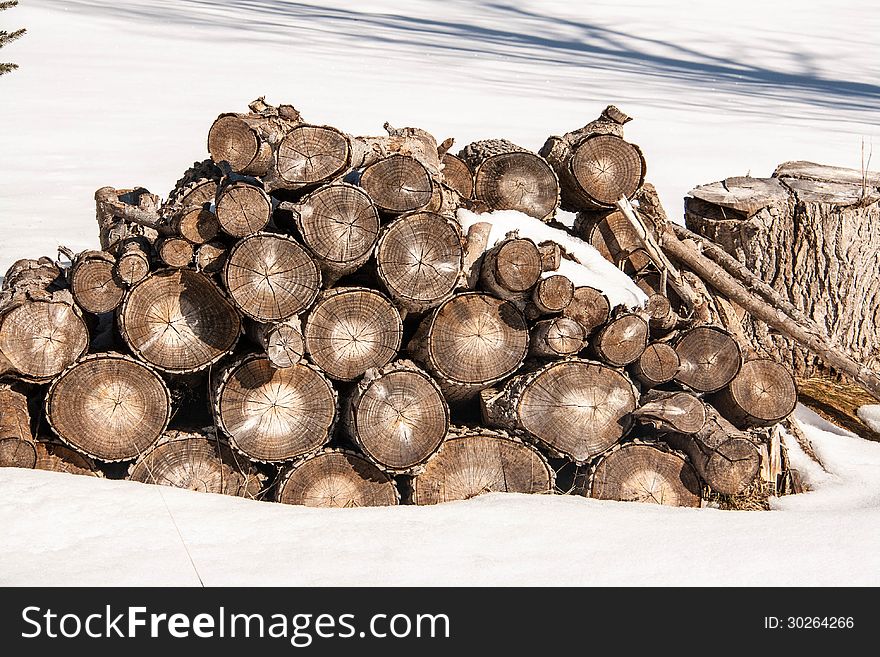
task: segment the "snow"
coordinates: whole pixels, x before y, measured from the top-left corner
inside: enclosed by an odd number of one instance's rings
[[[383,123],[423,126],[441,139],[456,136],[456,149],[475,139],[501,136],[534,150],[549,136],[582,126],[612,102],[634,117],[625,134],[646,152],[648,172],[672,218],[680,218],[684,194],[695,185],[735,175],[769,175],[781,161],[800,159],[857,168],[877,139],[880,66],[880,14],[868,0],[833,3],[742,0],[732,12],[725,4],[634,0],[473,2],[466,0],[337,0],[332,6],[277,0],[31,0],[4,14],[4,24],[27,26],[29,34],[2,52],[22,68],[0,80],[0,272],[18,257],[52,254],[60,242],[78,250],[97,245],[92,195],[97,187],[143,185],[163,195],[191,162],[204,157],[207,130],[213,117],[265,94],[270,102],[294,102],[307,119],[358,134],[378,134]],[[774,501],[769,513],[670,508],[565,497],[493,494],[437,507],[319,510],[262,503],[132,483],[14,469],[0,469],[0,547],[4,556],[0,584],[435,584],[880,585],[880,444],[858,438],[798,409],[822,468],[792,446],[793,460],[815,491]]]
[[[869,405],[862,405],[857,410],[857,415],[873,432],[880,434],[880,405],[871,404]]]
[[[629,277],[607,260],[591,245],[564,231],[548,225],[539,220],[517,211],[507,210],[477,214],[461,208],[457,213],[457,219],[465,236],[473,224],[484,222],[491,225],[487,243],[488,249],[506,238],[508,234],[516,231],[519,237],[530,239],[534,242],[553,241],[560,245],[575,261],[563,259],[558,270],[545,272],[544,277],[559,273],[567,276],[575,286],[589,286],[600,290],[605,294],[612,306],[623,305],[632,308],[644,305],[647,296]]]

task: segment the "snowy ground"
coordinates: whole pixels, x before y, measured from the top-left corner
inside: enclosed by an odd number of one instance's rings
[[[880,15],[868,1],[835,3],[741,1],[734,9],[719,3],[604,1],[586,3],[516,0],[480,4],[455,0],[339,0],[327,6],[276,0],[30,0],[3,15],[3,25],[28,27],[28,36],[2,52],[22,67],[0,81],[0,272],[18,257],[51,254],[60,242],[78,249],[97,245],[92,194],[97,187],[143,185],[164,195],[188,164],[205,156],[205,137],[212,118],[264,94],[273,102],[293,102],[310,121],[333,124],[353,133],[377,133],[384,122],[425,127],[441,138],[455,135],[459,147],[476,138],[502,136],[536,149],[548,135],[581,126],[612,101],[636,118],[626,132],[647,153],[649,172],[671,214],[680,214],[682,195],[694,185],[733,175],[768,175],[777,163],[798,158],[858,168],[862,140],[867,153],[877,141],[880,94]],[[493,495],[439,507],[317,511],[139,485],[28,471],[0,470],[0,548],[4,556],[0,584],[199,584],[344,584],[880,584],[880,446],[847,434],[801,411],[827,472],[813,467],[808,474],[817,491],[777,501],[777,511],[765,513],[663,508],[573,498]]]

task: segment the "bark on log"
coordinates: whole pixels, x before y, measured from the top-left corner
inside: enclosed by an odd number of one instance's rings
[[[591,361],[572,359],[545,365],[534,371],[511,378],[501,390],[484,390],[481,396],[483,421],[489,426],[511,429],[522,429],[554,453],[578,463],[583,464],[615,443],[626,433],[630,423],[630,413],[637,407],[638,393],[630,380],[618,371]]]
[[[217,273],[221,271],[225,265],[228,252],[227,247],[222,242],[214,241],[199,246],[196,251],[195,256],[196,271],[209,275]]]
[[[344,381],[354,380],[369,369],[383,367],[395,358],[400,350],[403,328],[399,311],[384,295],[371,289],[355,287],[326,290],[306,317],[304,334],[306,350],[311,360],[331,378]]]
[[[535,493],[552,493],[555,485],[555,473],[537,449],[524,443],[516,437],[488,429],[455,428],[448,439],[443,442],[437,454],[428,462],[424,471],[412,480],[412,502],[418,505],[426,505],[467,499],[489,492]]]
[[[561,265],[563,249],[560,245],[552,241],[543,241],[538,244],[538,248],[542,259],[542,268],[544,272],[554,272],[558,270]]]
[[[484,202],[493,210],[516,210],[543,221],[552,219],[559,204],[559,183],[550,165],[540,156],[506,140],[493,139],[470,143],[457,155],[474,173],[474,198]]]
[[[384,228],[375,250],[376,267],[377,275],[396,304],[407,311],[419,313],[437,306],[450,298],[459,282],[463,266],[463,256],[461,232],[457,224],[435,213],[415,212],[398,218]]]
[[[632,198],[644,182],[646,166],[644,158],[639,148],[623,139],[623,124],[629,121],[629,117],[613,106],[608,106],[599,118],[583,127],[561,136],[551,136],[538,153],[548,161],[560,179],[562,209],[575,212],[600,208],[611,208],[620,197]]]
[[[211,280],[203,275],[187,269],[157,271],[132,288],[124,300],[118,315],[119,331],[128,346],[136,356],[165,372],[181,374],[205,369],[232,351],[241,333],[240,317],[232,305]]]
[[[541,255],[536,244],[529,239],[509,238],[494,246],[483,256],[480,281],[484,290],[499,298],[524,302],[528,297],[529,292],[539,280],[543,271]]]
[[[700,483],[694,470],[684,458],[656,444],[640,443],[628,443],[616,447],[601,458],[592,470],[589,479],[589,496],[598,499],[641,502],[676,506],[697,507],[701,506]]]
[[[435,453],[446,436],[449,425],[449,410],[438,384],[426,373],[407,360],[400,360],[378,369],[367,371],[352,393],[346,408],[345,425],[347,433],[368,459],[381,469],[396,474],[416,474],[422,469],[425,462]]]
[[[712,326],[699,326],[682,333],[675,343],[674,348],[679,357],[681,366],[674,380],[699,392],[715,392],[730,383],[739,371],[742,364],[741,350],[735,339],[726,330]]]
[[[356,169],[368,167],[373,164],[392,155],[400,155],[414,158],[420,162],[434,179],[440,180],[441,167],[439,151],[436,139],[428,132],[422,129],[413,127],[395,128],[386,122],[383,127],[388,134],[381,136],[360,136],[352,139],[352,157],[351,166]]]
[[[575,234],[598,250],[601,255],[627,273],[632,274],[642,271],[651,261],[644,249],[641,241],[631,223],[620,210],[604,214],[597,220],[593,219],[594,213],[579,213],[574,230]]]
[[[655,342],[648,345],[639,358],[630,365],[629,372],[644,388],[651,388],[672,381],[678,373],[681,366],[679,356],[673,347],[665,343]]]
[[[323,451],[294,463],[284,475],[277,494],[277,501],[282,503],[325,508],[342,508],[398,505],[399,495],[393,479],[361,456],[349,451],[333,449]]]
[[[303,361],[291,367],[276,369],[264,355],[248,355],[227,366],[215,379],[213,402],[215,418],[219,427],[230,439],[231,445],[253,460],[267,462],[281,462],[307,455],[319,449],[329,441],[337,418],[337,395],[329,381],[317,368]]]
[[[214,203],[219,182],[223,176],[222,170],[210,159],[193,163],[176,182],[174,187],[167,196],[167,202],[162,206],[163,213],[167,216],[177,210],[193,206],[200,207],[207,203]]]
[[[107,462],[123,461],[137,458],[159,438],[166,429],[171,415],[171,397],[168,388],[160,376],[149,366],[116,352],[88,355],[66,370],[52,383],[46,396],[45,408],[46,418],[54,432],[66,443],[91,457]]]
[[[92,459],[58,442],[42,440],[35,443],[36,453],[36,462],[33,469],[96,477],[104,476],[99,472],[95,463]]]
[[[116,274],[116,259],[109,253],[102,251],[83,251],[75,256],[69,273],[70,287],[74,298],[80,307],[89,312],[98,314],[114,310],[121,303],[125,290],[124,283]]]
[[[586,286],[580,286],[575,288],[572,301],[563,311],[563,315],[578,322],[584,329],[587,336],[598,327],[606,323],[610,316],[611,307],[607,297],[600,291],[594,288]]]
[[[530,347],[530,356],[541,358],[557,358],[575,355],[584,348],[586,337],[582,326],[574,320],[563,317],[556,317],[536,322],[531,330]]]
[[[722,415],[740,429],[772,425],[782,420],[793,412],[798,400],[796,382],[788,368],[775,361],[767,359],[753,359],[745,362],[739,372],[727,386],[711,397],[710,401]]]
[[[492,224],[488,222],[476,222],[470,226],[464,239],[465,245],[463,264],[463,279],[467,290],[475,290],[479,282],[484,254],[488,249],[488,242],[491,232]]]
[[[117,258],[114,273],[124,286],[130,287],[144,279],[149,274],[151,265],[151,249],[150,244],[143,236],[134,236],[126,238],[120,242],[117,251]]]
[[[37,460],[37,451],[31,430],[27,396],[9,385],[3,383],[0,387],[0,467],[34,468]]]
[[[574,297],[574,286],[570,279],[564,275],[554,274],[539,280],[532,290],[531,300],[537,310],[542,314],[553,314],[563,312],[571,303]]]
[[[464,293],[456,296],[440,305],[423,320],[408,346],[409,353],[436,377],[448,399],[461,399],[466,398],[514,373],[522,363],[527,353],[529,341],[528,329],[522,314],[513,304],[482,293]]]
[[[406,213],[423,208],[431,202],[433,193],[432,178],[428,169],[416,158],[404,155],[392,155],[367,166],[361,174],[359,184],[370,196],[377,207],[386,212],[394,214]]]
[[[464,161],[448,153],[444,153],[441,159],[441,170],[443,182],[450,186],[455,191],[464,199],[469,199],[473,198],[474,187],[473,174],[472,172]]]
[[[255,320],[264,322],[284,320],[305,310],[313,304],[321,287],[321,273],[317,264],[304,247],[290,237],[273,233],[256,233],[239,241],[229,252],[223,272],[223,280],[234,304],[245,314]]]
[[[169,267],[176,268],[183,268],[188,266],[192,262],[194,254],[194,249],[192,243],[181,237],[172,237],[159,238],[156,243],[156,249],[157,255],[162,262]]]
[[[602,361],[614,367],[623,367],[637,360],[644,353],[648,339],[648,322],[641,316],[634,313],[625,313],[608,322],[591,340],[590,345],[591,351]]]
[[[161,222],[159,215],[160,198],[143,188],[127,189],[117,189],[110,187],[103,187],[95,191],[96,217],[99,228],[99,240],[102,250],[115,253],[120,242],[132,236],[142,236],[152,243],[156,239],[158,226]]]
[[[262,188],[245,180],[237,180],[228,182],[220,187],[217,193],[215,208],[216,216],[219,227],[227,234],[233,237],[242,238],[264,230],[271,220],[273,208],[270,198]]]
[[[246,332],[249,338],[260,347],[274,367],[279,368],[291,367],[301,361],[305,353],[305,346],[300,319],[295,317],[282,322],[264,323],[250,321],[246,325]]]
[[[259,496],[265,477],[246,459],[236,456],[223,441],[218,439],[211,428],[201,431],[172,430],[163,435],[157,444],[144,453],[130,469],[129,479],[136,482],[170,486],[189,490],[222,494],[255,499]]]

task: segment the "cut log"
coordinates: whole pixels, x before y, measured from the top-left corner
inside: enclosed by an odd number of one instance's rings
[[[150,244],[143,236],[133,236],[120,241],[117,251],[117,258],[114,273],[124,286],[130,287],[144,279],[150,272],[151,261],[150,256],[151,251]]]
[[[464,161],[446,152],[441,158],[442,168],[442,175],[443,181],[458,193],[462,198],[467,199],[473,198],[474,184],[472,172]]]
[[[482,293],[466,293],[455,296],[432,311],[422,322],[408,346],[409,353],[426,367],[437,379],[448,398],[459,399],[474,395],[480,390],[514,373],[522,363],[527,353],[529,341],[528,329],[522,314],[513,304]]]
[[[651,262],[636,231],[628,219],[619,211],[604,213],[599,220],[591,220],[594,213],[579,213],[575,228],[575,233],[598,250],[601,255],[614,264],[628,273],[640,272]]]
[[[451,297],[459,281],[463,265],[463,257],[461,233],[457,224],[437,214],[428,212],[416,212],[401,216],[385,227],[377,245],[375,253],[377,274],[394,301],[406,311],[423,312],[438,305]]]
[[[199,246],[196,251],[195,256],[195,260],[196,270],[205,274],[209,275],[217,273],[221,271],[225,265],[228,252],[226,245],[218,241],[213,241]]]
[[[327,126],[301,124],[291,130],[275,147],[275,161],[268,174],[263,179],[267,192],[278,190],[296,190],[324,183],[338,177],[348,169],[351,161],[351,145],[348,137],[337,129]]]
[[[522,429],[554,453],[580,464],[585,463],[614,444],[626,433],[630,423],[630,414],[637,406],[638,393],[630,380],[618,371],[591,361],[571,359],[565,361],[549,363],[533,371],[510,379],[501,390],[484,390],[481,396],[483,419],[486,425],[510,429]]]
[[[37,453],[30,425],[30,416],[27,398],[25,394],[8,384],[1,384],[0,389],[0,467],[34,468],[37,460]]]
[[[493,139],[475,142],[467,145],[457,156],[474,172],[474,198],[484,202],[493,210],[515,210],[548,222],[555,214],[559,201],[559,187],[556,175],[548,163],[538,155],[506,140]]]
[[[438,384],[426,373],[407,360],[400,360],[379,369],[368,370],[353,392],[348,402],[346,417],[346,431],[368,459],[382,469],[395,474],[416,474],[438,448],[445,437],[449,426],[449,411]]]
[[[592,339],[590,345],[592,352],[604,362],[615,367],[623,367],[637,360],[643,353],[647,345],[648,335],[648,323],[642,316],[634,313],[625,313],[608,322]]]
[[[563,311],[563,315],[578,322],[584,329],[587,336],[598,327],[606,323],[610,316],[611,307],[608,299],[600,290],[587,286],[580,286],[575,288],[571,302]]]
[[[395,128],[386,122],[383,127],[388,134],[381,136],[363,136],[352,139],[352,155],[351,166],[355,169],[366,168],[379,161],[393,155],[399,155],[411,157],[419,161],[433,178],[439,180],[441,167],[438,146],[435,138],[428,132],[422,129],[413,127]]]
[[[574,286],[570,279],[564,275],[554,274],[539,280],[532,290],[531,301],[541,314],[553,314],[563,312],[571,303],[574,297]]]
[[[645,388],[651,388],[672,381],[678,373],[680,366],[679,356],[673,347],[665,343],[655,342],[648,345],[639,358],[633,362],[629,369],[630,374]]]
[[[697,507],[701,506],[701,488],[696,473],[684,458],[658,445],[643,443],[628,443],[613,449],[600,460],[592,470],[589,481],[589,496],[597,499],[641,502],[676,506]]]
[[[397,214],[414,211],[424,207],[432,200],[432,178],[427,168],[418,160],[412,157],[403,155],[392,155],[369,165],[360,176],[360,184],[373,200],[377,207],[387,212]]]
[[[703,430],[710,416],[710,412],[705,404],[695,396],[685,392],[669,392],[653,391],[643,397],[640,407],[633,412],[633,416],[640,422],[648,424],[661,431],[689,434],[696,434]]]
[[[369,196],[360,188],[344,183],[334,183],[317,189],[291,208],[294,212],[295,223],[303,242],[320,265],[326,285],[355,270],[367,261],[372,252],[379,234],[379,217],[375,206]]]
[[[224,284],[236,306],[245,314],[255,320],[264,322],[284,320],[305,310],[313,304],[321,287],[321,273],[317,264],[304,247],[290,237],[272,233],[256,233],[239,241],[229,252],[223,273]]]
[[[192,262],[194,254],[194,249],[192,243],[181,237],[167,237],[159,239],[156,243],[156,251],[159,258],[163,263],[169,267],[176,268],[183,268],[188,266]]]
[[[483,257],[481,272],[481,283],[484,290],[502,299],[523,300],[528,298],[528,293],[539,280],[543,271],[541,255],[536,244],[529,239],[509,238],[491,248]]]
[[[154,370],[141,362],[118,353],[101,353],[87,356],[63,372],[51,385],[46,397],[45,409],[47,421],[53,430],[65,443],[94,458],[109,462],[135,459],[156,441],[166,429],[171,415],[171,396],[166,384]]]
[[[563,250],[561,246],[555,242],[547,240],[539,243],[538,247],[542,260],[542,268],[544,272],[556,272],[561,266]]]
[[[238,313],[212,281],[203,275],[187,269],[157,271],[133,287],[123,301],[118,317],[119,330],[126,343],[135,355],[163,371],[181,374],[205,369],[231,352],[241,334],[241,323]]]
[[[212,125],[208,135],[208,150],[214,163],[228,162],[233,171],[246,175],[262,176],[267,173],[272,162],[272,145],[280,142],[284,135],[302,122],[299,112],[289,105],[282,105],[277,108],[267,105],[261,97],[249,105],[251,112],[246,114],[237,114],[229,113],[220,115]]]
[[[127,189],[117,189],[110,187],[103,187],[95,191],[96,217],[99,227],[99,239],[102,250],[115,253],[120,242],[132,236],[143,236],[151,242],[155,240],[160,219],[159,214],[160,198],[143,188]]]
[[[611,208],[620,197],[632,198],[643,183],[646,169],[644,157],[638,147],[624,140],[622,126],[631,119],[614,106],[609,106],[598,119],[579,129],[560,136],[551,136],[545,143],[540,152],[560,178],[562,209],[574,212],[599,208]]]
[[[770,426],[782,420],[793,412],[798,400],[796,383],[789,369],[781,364],[769,359],[753,359],[745,362],[739,372],[728,385],[713,396],[710,401],[726,418],[739,428],[744,429],[761,426]]]
[[[530,349],[530,355],[540,358],[557,358],[575,355],[585,347],[585,333],[582,326],[574,320],[563,317],[556,317],[536,322],[531,330]]]
[[[467,499],[489,492],[538,493],[553,493],[556,475],[539,451],[515,437],[487,429],[460,429],[455,430],[441,446],[437,454],[428,463],[424,472],[412,479],[412,502],[419,505],[426,505]]]
[[[166,202],[163,206],[163,213],[167,216],[174,213],[174,211],[188,207],[200,207],[207,203],[214,203],[219,182],[223,175],[223,171],[210,159],[193,163],[176,182],[174,188],[168,193]]]
[[[221,372],[214,384],[214,411],[217,424],[229,438],[232,445],[253,460],[268,462],[287,461],[316,451],[329,441],[337,415],[337,399],[335,390],[325,376],[315,367],[303,361],[291,367],[276,369],[265,356],[248,355],[231,364]]]
[[[36,461],[34,469],[78,475],[97,477],[103,476],[92,459],[60,443],[59,442],[42,440],[35,443],[36,453]]]
[[[246,333],[263,351],[273,366],[277,368],[291,367],[301,361],[305,352],[305,347],[300,320],[295,317],[282,322],[269,323],[249,322],[246,326]]]
[[[85,310],[92,313],[101,313],[113,311],[121,302],[125,291],[124,282],[117,277],[115,271],[116,259],[111,255],[103,251],[84,251],[74,256],[69,275],[71,292],[78,305]]]
[[[277,494],[277,501],[282,503],[327,508],[341,508],[398,505],[399,495],[393,479],[364,458],[349,451],[337,450],[325,450],[292,465],[284,475]]]
[[[395,359],[400,349],[403,329],[400,313],[384,295],[371,289],[355,287],[326,290],[306,318],[304,332],[306,351],[312,361],[333,379],[346,381],[355,379],[371,368],[382,367]]]
[[[219,227],[227,234],[233,237],[241,238],[265,230],[272,217],[272,203],[269,197],[262,188],[245,180],[237,180],[221,186],[217,193],[215,211]]]
[[[464,281],[468,290],[474,290],[478,287],[482,267],[483,257],[488,248],[488,241],[491,234],[492,224],[488,222],[476,222],[470,226],[464,240],[465,247],[464,251],[463,266]]]
[[[202,205],[189,205],[173,213],[170,224],[174,233],[182,237],[192,244],[197,245],[205,243],[215,238],[220,231],[221,225],[215,213],[210,209],[210,203],[206,202]],[[215,184],[212,189],[216,188]]]
[[[215,436],[212,429],[201,431],[172,430],[162,436],[158,443],[142,455],[130,469],[129,479],[136,482],[170,486],[183,489],[256,499],[260,494],[265,477],[247,460],[236,456],[225,443]]]
[[[667,333],[683,322],[682,318],[674,311],[669,298],[662,294],[651,293],[645,305],[645,311],[648,316],[649,324],[652,334],[662,334]]]
[[[681,366],[674,380],[699,392],[713,392],[719,390],[731,382],[739,371],[742,364],[742,357],[740,347],[730,333],[718,327],[708,326],[698,326],[683,333],[675,343],[674,348],[679,357]]]

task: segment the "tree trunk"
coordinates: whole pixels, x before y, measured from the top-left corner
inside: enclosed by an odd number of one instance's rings
[[[391,155],[366,167],[360,177],[360,185],[369,195],[379,209],[392,214],[399,214],[413,211],[423,208],[431,202],[433,193],[432,178],[427,168],[418,159],[405,155]]]
[[[294,317],[282,322],[267,323],[251,322],[246,323],[246,332],[249,338],[261,348],[273,366],[277,368],[292,367],[301,361],[305,353],[305,347],[300,318]]]
[[[277,190],[290,190],[294,191],[328,182],[342,175],[350,166],[352,154],[350,139],[344,134],[333,127],[302,124],[292,129],[275,147],[274,163],[263,179],[266,191],[271,193]]]
[[[207,275],[211,275],[220,272],[225,265],[228,252],[227,247],[221,242],[215,241],[200,245],[197,249],[195,255],[195,260],[196,270]]]
[[[464,399],[516,372],[526,355],[529,342],[528,328],[521,313],[513,304],[482,293],[466,293],[455,296],[432,311],[422,322],[408,346],[409,353],[435,376],[449,399]]]
[[[242,238],[264,230],[271,220],[273,208],[270,198],[262,188],[245,180],[236,180],[221,186],[217,195],[215,208],[216,216],[219,226],[225,233],[233,237]]]
[[[462,198],[467,199],[473,198],[474,187],[473,174],[472,172],[464,161],[446,152],[441,158],[442,168],[442,175],[443,181],[458,193]]]
[[[493,210],[516,210],[544,221],[548,221],[553,218],[559,203],[559,185],[555,174],[549,164],[542,157],[506,140],[493,139],[475,142],[467,145],[457,156],[474,172],[474,198],[484,202]]]
[[[117,250],[117,258],[114,273],[125,287],[131,287],[145,278],[150,273],[151,263],[151,245],[143,236],[132,236],[121,241]]]
[[[701,505],[700,484],[694,470],[685,459],[660,445],[636,442],[619,445],[604,455],[590,472],[589,482],[585,488],[593,498],[609,500],[642,502],[674,506],[697,507]]]
[[[194,249],[192,243],[181,237],[164,237],[156,241],[156,251],[159,258],[163,263],[169,267],[176,268],[183,268],[188,266],[192,262],[194,254]]]
[[[69,274],[70,286],[74,298],[80,307],[89,312],[97,314],[112,311],[121,303],[125,290],[123,281],[116,276],[116,259],[108,253],[103,251],[84,251],[74,256]]]
[[[672,381],[678,373],[680,366],[680,361],[677,353],[673,347],[665,343],[656,342],[649,344],[637,360],[632,363],[629,369],[630,374],[645,388],[651,388]]]
[[[638,393],[629,379],[614,369],[589,361],[573,359],[549,363],[531,372],[514,377],[507,382],[501,390],[486,390],[481,395],[483,420],[486,425],[509,429],[522,429],[553,452],[580,464],[585,463],[621,439],[629,427],[629,414],[637,407]]]
[[[563,312],[571,303],[574,297],[574,286],[570,279],[564,275],[554,274],[539,280],[532,290],[531,300],[537,310],[542,314],[554,314]]]
[[[313,507],[338,508],[381,506],[393,506],[399,504],[399,495],[393,478],[359,455],[349,451],[333,449],[323,451],[295,463],[284,473],[277,495],[277,502]]]
[[[1,384],[0,389],[0,467],[34,468],[37,460],[37,453],[30,425],[30,415],[26,395],[7,384]]]
[[[530,351],[531,356],[541,358],[557,358],[575,355],[585,347],[585,333],[582,326],[577,322],[571,319],[563,317],[555,317],[536,322],[531,330]]]
[[[356,379],[369,369],[382,367],[396,358],[400,350],[403,330],[402,320],[398,310],[384,295],[371,289],[355,287],[326,290],[306,317],[304,334],[306,350],[311,360],[330,377],[337,380],[348,381]]]
[[[256,233],[241,240],[233,246],[228,255],[223,273],[224,284],[236,306],[245,314],[255,320],[265,322],[284,320],[306,310],[314,303],[321,286],[321,273],[317,264],[304,247],[291,237],[273,233]]]
[[[123,461],[137,458],[159,438],[166,429],[171,416],[171,397],[168,388],[160,376],[148,366],[124,355],[109,352],[86,356],[55,379],[48,391],[45,406],[46,418],[53,430],[65,443],[94,458],[107,462]]]
[[[35,443],[36,453],[36,462],[33,469],[96,477],[102,477],[94,461],[61,443],[52,441],[41,440]]]
[[[679,357],[681,366],[674,380],[699,392],[715,392],[730,383],[739,371],[742,364],[742,357],[739,345],[729,332],[714,326],[698,326],[682,333],[675,343],[675,350]]]
[[[880,318],[863,310],[880,304],[880,279],[876,276],[880,257],[880,174],[828,167],[802,162],[792,162],[781,165],[770,179],[734,178],[693,189],[686,201],[686,219],[689,229],[714,241],[798,309],[858,363],[872,370],[880,370]],[[791,367],[797,375],[808,376],[838,367],[788,335],[779,333],[754,316],[742,317],[746,334],[758,352]]]
[[[118,315],[119,331],[128,346],[136,356],[165,372],[181,374],[205,369],[232,351],[241,333],[240,316],[211,279],[188,269],[158,271],[152,274],[132,288],[124,300]]]
[[[294,459],[316,451],[329,441],[337,418],[337,397],[334,388],[318,368],[303,361],[291,367],[276,369],[265,356],[247,355],[228,366],[215,379],[213,401],[216,423],[229,438],[232,445],[253,460],[267,462],[279,462]]]
[[[639,147],[624,140],[622,126],[631,119],[615,107],[610,105],[598,119],[577,130],[567,133],[561,137],[553,136],[547,139],[539,154],[546,159],[560,179],[562,209],[574,212],[599,208],[612,208],[620,197],[632,198],[644,182],[646,164]]]
[[[424,471],[412,480],[412,502],[419,505],[426,505],[467,499],[489,492],[539,493],[552,493],[555,485],[555,473],[537,449],[524,443],[519,439],[501,432],[486,429],[456,428],[442,444],[438,453],[428,462]]]
[[[584,329],[587,336],[598,327],[606,323],[610,316],[611,307],[607,298],[600,290],[587,286],[580,286],[575,288],[571,302],[563,311],[563,315],[578,322]]]
[[[222,494],[255,499],[259,496],[265,477],[247,460],[236,456],[232,450],[209,429],[208,432],[175,430],[163,435],[157,444],[144,453],[130,469],[129,479],[137,482],[169,486],[190,490]]]
[[[483,289],[499,298],[524,302],[528,299],[528,293],[540,279],[543,272],[541,255],[536,244],[529,239],[509,238],[492,247],[483,257],[480,281]]]
[[[449,411],[438,384],[426,373],[407,360],[400,360],[379,369],[369,370],[357,385],[348,401],[345,425],[347,433],[368,459],[381,469],[396,474],[416,474],[436,451],[445,437],[449,426]]]
[[[641,316],[634,313],[626,313],[618,316],[606,324],[592,339],[590,344],[591,350],[600,360],[614,367],[623,367],[637,360],[643,353],[647,345],[648,335],[648,322]]]
[[[728,385],[713,396],[710,401],[729,421],[739,428],[744,429],[760,426],[770,426],[782,420],[793,412],[798,400],[797,389],[794,378],[788,368],[772,360],[766,359],[753,359],[745,362],[739,372]]]

